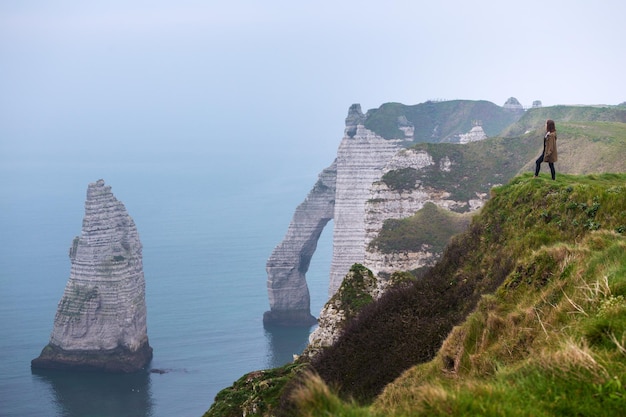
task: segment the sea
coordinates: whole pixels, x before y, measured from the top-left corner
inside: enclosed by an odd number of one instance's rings
[[[275,246],[283,239],[294,211],[313,186],[320,171],[332,162],[282,158],[269,161],[205,160],[201,157],[174,154],[136,160],[122,155],[114,163],[101,161],[78,163],[74,159],[47,161],[40,154],[13,161],[4,157],[0,169],[0,417],[58,416],[69,417],[141,417],[202,416],[212,405],[215,395],[248,372],[280,366],[293,360],[293,355],[301,353],[313,328],[265,328],[261,319],[268,306],[265,264]],[[142,372],[126,375],[56,371],[31,371],[30,363],[49,341],[56,309],[70,274],[68,251],[74,236],[80,235],[87,185],[102,178],[135,221],[143,247],[149,342],[155,353],[149,368],[165,371],[161,373]],[[327,299],[332,242],[332,221],[322,234],[307,274],[312,314],[316,317]]]

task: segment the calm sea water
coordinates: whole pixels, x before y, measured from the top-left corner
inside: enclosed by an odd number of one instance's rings
[[[274,367],[291,361],[293,354],[302,352],[311,329],[265,330],[262,323],[262,315],[269,307],[266,290],[265,261],[285,234],[294,209],[304,198],[316,180],[316,173],[306,172],[296,176],[287,166],[283,171],[292,175],[254,174],[248,170],[219,172],[200,165],[190,167],[182,163],[102,170],[97,167],[47,168],[15,166],[2,167],[0,178],[0,416],[74,416],[78,417],[97,416],[200,416],[212,405],[215,394],[249,371]],[[134,219],[142,242],[148,316],[148,336],[155,355],[150,367],[166,370],[164,374],[146,373],[118,375],[60,372],[31,372],[30,363],[48,342],[57,305],[69,276],[70,266],[68,251],[72,238],[80,233],[87,183],[103,178]],[[312,297],[312,314],[317,315],[326,299],[332,244],[332,222],[324,232],[307,276]]]

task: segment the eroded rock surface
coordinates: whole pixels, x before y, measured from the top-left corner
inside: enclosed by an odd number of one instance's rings
[[[346,126],[346,133],[338,149],[337,158],[337,172],[333,240],[333,253],[330,272],[329,297],[335,293],[353,264],[365,262],[365,242],[366,234],[365,211],[366,202],[370,199],[370,191],[372,183],[380,179],[387,164],[402,147],[403,140],[388,140],[381,137],[361,125],[357,125],[354,129],[354,134],[351,138],[347,133],[351,126]]]

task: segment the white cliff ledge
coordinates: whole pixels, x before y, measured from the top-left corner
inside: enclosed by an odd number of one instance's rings
[[[152,349],[149,345],[147,333],[147,313],[145,299],[145,284],[142,260],[142,247],[135,224],[122,203],[117,200],[102,179],[88,186],[81,236],[73,239],[69,252],[71,263],[70,276],[63,295],[59,303],[49,344],[44,348],[40,356],[31,362],[33,368],[96,370],[115,372],[133,372],[145,367],[152,359]]]

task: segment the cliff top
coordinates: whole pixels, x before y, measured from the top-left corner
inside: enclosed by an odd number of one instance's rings
[[[351,107],[349,114],[351,121],[362,120],[365,127],[386,139],[407,138],[405,129],[409,126],[412,130],[411,143],[431,142],[429,143],[452,142],[457,135],[469,132],[475,126],[476,121],[480,121],[487,136],[496,136],[504,129],[520,118],[521,113],[513,113],[502,107],[488,101],[456,100],[449,101],[429,101],[415,105],[407,105],[399,103],[386,103],[375,109],[371,109],[363,116],[359,116],[360,108]]]

